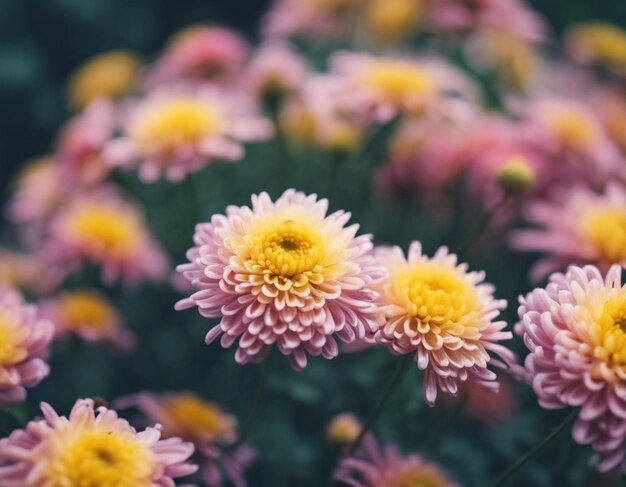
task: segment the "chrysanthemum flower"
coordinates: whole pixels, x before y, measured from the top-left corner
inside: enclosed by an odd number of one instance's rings
[[[179,437],[194,444],[203,480],[209,487],[222,487],[222,477],[226,476],[231,483],[237,487],[245,487],[244,471],[254,459],[255,455],[252,449],[244,445],[231,450],[237,439],[235,418],[225,412],[216,404],[208,402],[191,392],[159,394],[143,393],[120,399],[119,404],[123,407],[136,406],[151,420],[163,425],[163,437]]]
[[[434,113],[442,115],[459,105],[460,101],[474,98],[476,94],[475,88],[463,74],[441,60],[420,60],[372,56],[368,54],[347,52],[340,52],[331,58],[331,69],[343,87],[341,94],[343,107],[366,120],[385,122],[399,114],[415,116]]]
[[[326,438],[330,443],[343,446],[352,444],[358,437],[362,428],[362,424],[358,417],[351,413],[343,413],[334,417],[329,423],[326,430]]]
[[[135,336],[131,331],[124,328],[121,318],[114,306],[107,298],[97,291],[93,290],[67,291],[52,299],[42,302],[41,307],[43,314],[49,318],[55,324],[56,334],[61,336],[73,334],[88,342],[95,342],[102,341],[110,343],[121,350],[130,350],[134,346]]]
[[[428,462],[418,455],[414,454],[402,456],[395,445],[387,445],[382,449],[373,436],[369,435],[362,441],[362,451],[358,451],[356,455],[347,457],[343,459],[334,475],[335,479],[353,487],[402,487],[406,486],[443,487],[460,487],[460,485],[448,479],[437,465]]]
[[[49,291],[52,284],[47,271],[47,267],[41,256],[34,254],[15,251],[6,248],[0,247],[0,283],[6,286],[19,290],[35,294],[42,292]]]
[[[621,266],[615,265],[610,268],[605,278],[595,266],[570,267],[566,274],[554,273],[545,289],[536,289],[520,300],[519,314],[521,321],[516,328],[530,352],[525,361],[525,377],[535,392],[541,405],[549,410],[568,406],[581,409],[573,431],[574,440],[582,444],[590,444],[601,456],[600,471],[608,471],[620,465],[626,467],[626,397],[624,393],[626,381],[626,287],[621,284]]]
[[[100,266],[102,279],[107,285],[119,280],[131,285],[140,283],[145,280],[156,280],[164,277],[167,270],[167,261],[163,252],[151,236],[144,220],[144,216],[138,207],[122,199],[113,190],[106,189],[90,194],[78,194],[69,199],[50,224],[49,233],[42,245],[45,250],[42,255],[64,276],[78,270],[85,264],[94,264]]]
[[[68,94],[71,106],[78,110],[85,107],[91,102],[99,98],[118,99],[128,94],[134,87],[140,67],[140,61],[136,55],[128,51],[112,51],[95,56],[78,68],[69,81]]]
[[[576,187],[564,192],[556,202],[530,202],[526,209],[526,215],[529,221],[544,228],[520,230],[511,236],[512,245],[521,250],[543,252],[547,254],[534,268],[532,272],[535,279],[540,279],[552,271],[565,269],[569,263],[585,264],[590,262],[605,271],[614,263],[626,265],[626,190],[620,183],[610,183],[603,194],[599,194],[585,187]]]
[[[604,22],[590,22],[576,25],[569,28],[565,35],[565,43],[570,55],[579,61],[587,63],[597,62],[606,64],[618,68],[623,68],[626,64],[626,31],[616,25]]]
[[[223,27],[212,25],[195,25],[186,28],[175,34],[165,49],[164,54],[156,62],[147,75],[147,85],[153,86],[157,84],[185,79],[199,80],[226,81],[242,68],[248,57],[249,47],[243,37],[234,31]]]
[[[54,327],[52,323],[40,317],[36,307],[24,303],[20,295],[12,289],[2,286],[0,291],[0,405],[23,401],[26,396],[26,388],[35,386],[49,374],[49,367],[44,360],[47,356],[49,345],[54,333]]]
[[[374,326],[377,294],[370,287],[384,275],[383,269],[376,265],[370,253],[372,246],[370,235],[355,237],[359,225],[345,226],[350,217],[349,213],[339,211],[327,216],[328,201],[290,189],[274,203],[266,192],[252,197],[252,208],[228,206],[226,215],[214,215],[210,223],[197,225],[194,238],[195,246],[188,253],[189,263],[177,267],[199,291],[177,304],[177,310],[197,306],[200,314],[206,317],[221,317],[221,322],[207,334],[206,341],[210,343],[220,336],[222,346],[229,347],[238,341],[235,359],[240,364],[262,361],[273,344],[290,359],[295,370],[305,369],[308,354],[331,359],[338,355],[337,338],[347,343],[362,337]]]
[[[159,428],[148,428],[144,431],[137,432],[113,410],[102,407],[95,410],[93,400],[78,400],[72,410],[69,417],[59,416],[50,405],[43,403],[41,407],[44,418],[30,422],[25,430],[15,430],[9,437],[0,441],[0,456],[3,465],[0,469],[0,481],[4,487],[45,486],[81,487],[86,485],[104,487],[173,487],[175,478],[184,477],[196,471],[197,467],[187,462],[194,450],[193,445],[182,442],[178,437],[162,440]]]
[[[607,133],[613,142],[621,149],[622,153],[626,153],[626,100],[620,88],[616,87],[612,89],[601,89],[597,90],[593,100],[594,107]]]
[[[369,0],[365,6],[365,19],[368,30],[374,39],[387,43],[395,42],[408,34],[414,33],[423,19],[423,0]]]
[[[494,286],[482,282],[485,272],[468,272],[467,264],[458,264],[456,256],[443,247],[438,250],[432,258],[423,255],[419,242],[412,242],[406,259],[399,247],[378,249],[377,260],[387,268],[390,276],[380,287],[382,299],[378,328],[373,339],[377,343],[388,346],[392,353],[399,355],[412,354],[419,368],[425,371],[424,386],[424,396],[427,403],[432,406],[436,399],[438,390],[454,396],[458,390],[457,381],[471,380],[492,391],[498,391],[497,375],[486,367],[491,364],[502,367],[515,361],[513,353],[498,342],[512,338],[512,333],[504,330],[507,324],[503,321],[495,321],[501,310],[506,307],[506,301],[493,299]],[[490,352],[502,358],[504,362],[491,356]]]
[[[131,166],[139,163],[139,177],[146,182],[152,182],[164,175],[172,181],[177,182],[185,178],[187,174],[197,171],[216,159],[229,160],[241,159],[245,153],[242,142],[266,139],[271,133],[271,124],[256,114],[254,105],[242,94],[207,87],[193,91],[165,89],[152,92],[144,99],[136,102],[130,110],[122,128],[122,137],[111,143],[104,156],[111,165]]]

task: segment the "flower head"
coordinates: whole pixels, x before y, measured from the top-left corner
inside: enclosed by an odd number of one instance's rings
[[[128,350],[133,347],[135,340],[134,334],[123,327],[122,320],[112,303],[100,293],[94,290],[87,289],[65,292],[54,298],[42,303],[42,311],[55,325],[57,335],[64,335],[73,334],[88,342],[106,341],[122,350]]]
[[[362,425],[358,417],[351,413],[343,413],[334,417],[329,423],[326,430],[326,438],[330,443],[338,445],[350,445],[357,439],[361,431]]]
[[[545,252],[547,255],[532,269],[535,280],[544,277],[551,271],[565,269],[569,263],[593,263],[605,271],[614,263],[626,264],[626,188],[616,182],[608,185],[603,194],[598,194],[585,187],[576,187],[566,191],[554,202],[530,202],[525,210],[529,222],[544,228],[521,230],[511,236],[512,245],[520,250]]]
[[[424,9],[424,0],[371,0],[366,4],[365,13],[365,17],[368,29],[374,38],[387,43],[396,41],[416,30],[423,19]]]
[[[25,388],[37,385],[49,372],[49,368],[45,360],[54,330],[53,324],[47,320],[41,318],[36,307],[24,303],[20,295],[16,291],[3,286],[0,290],[0,405],[23,401],[26,396]]]
[[[127,51],[111,51],[93,57],[80,67],[72,76],[69,82],[68,93],[71,105],[78,110],[85,107],[91,102],[99,98],[118,99],[128,94],[133,88],[136,82],[140,66],[140,61],[136,55]]]
[[[50,263],[63,274],[78,270],[85,264],[94,264],[100,267],[103,281],[109,284],[120,279],[129,284],[136,284],[145,280],[156,280],[164,277],[167,270],[167,263],[165,255],[150,234],[142,213],[139,208],[119,197],[114,191],[105,190],[89,194],[78,194],[69,199],[50,224],[49,234],[42,244],[45,249],[44,255]]]
[[[545,289],[536,289],[520,300],[519,316],[521,321],[516,328],[530,352],[525,361],[525,378],[532,386],[542,407],[555,409],[569,406],[581,409],[573,431],[574,439],[581,444],[590,444],[601,456],[600,471],[608,471],[621,464],[622,470],[626,465],[626,401],[623,394],[626,378],[626,289],[621,283],[621,266],[612,266],[605,278],[595,266],[572,267],[564,274],[554,273]]]
[[[468,272],[467,264],[457,264],[457,257],[441,247],[432,258],[423,255],[419,242],[412,242],[407,259],[399,247],[379,249],[376,255],[379,262],[387,268],[390,277],[380,286],[382,300],[378,327],[373,339],[377,343],[388,346],[393,354],[413,354],[419,368],[425,371],[424,394],[427,404],[434,405],[438,389],[445,393],[455,395],[458,390],[457,381],[472,380],[490,390],[497,391],[496,374],[487,368],[490,363],[502,367],[514,361],[513,353],[498,342],[512,338],[511,332],[503,331],[507,324],[503,321],[495,321],[501,309],[506,308],[506,301],[493,299],[494,286],[482,282],[484,278],[484,272]],[[503,358],[503,362],[491,356],[491,352]]]
[[[173,479],[186,476],[196,471],[197,467],[186,462],[194,450],[193,445],[183,442],[178,438],[160,439],[161,434],[159,428],[148,428],[142,432],[137,432],[113,410],[102,407],[95,410],[93,400],[78,400],[68,418],[58,415],[50,405],[43,403],[41,408],[45,418],[30,422],[25,430],[16,430],[7,438],[0,441],[0,455],[3,465],[0,469],[0,479],[5,487],[21,487],[28,485],[79,487],[90,485],[102,487],[153,487],[174,485]]]
[[[42,292],[48,291],[51,284],[46,265],[41,256],[34,254],[15,251],[6,248],[0,247],[0,284],[22,291],[26,291],[35,294]]]
[[[393,445],[386,445],[383,449],[371,435],[364,438],[362,452],[357,452],[356,456],[348,456],[342,460],[335,474],[335,479],[354,487],[407,487],[411,486],[428,487],[461,487],[456,483],[447,478],[437,465],[429,463],[418,455],[414,454],[403,456],[399,453],[397,447]]]
[[[222,485],[222,472],[227,476],[230,482],[237,487],[245,487],[246,483],[243,476],[244,471],[254,459],[255,455],[252,449],[244,445],[231,450],[237,439],[236,430],[236,419],[222,410],[219,405],[208,402],[192,392],[159,394],[143,393],[118,400],[124,407],[132,405],[136,406],[152,421],[157,422],[163,426],[164,437],[179,437],[194,444],[200,465],[200,474],[209,487],[218,487]]]
[[[603,63],[618,68],[623,68],[626,64],[626,31],[616,25],[603,22],[590,22],[576,25],[569,28],[565,36],[565,43],[569,52],[576,60],[587,63],[596,62]]]
[[[127,166],[139,163],[139,177],[146,182],[152,182],[164,175],[172,181],[180,181],[188,174],[199,170],[216,159],[235,160],[242,158],[244,154],[243,142],[263,139],[269,137],[271,130],[269,123],[255,114],[255,106],[241,94],[230,93],[210,87],[192,91],[168,89],[156,90],[133,105],[122,127],[122,138],[113,141],[104,156],[110,164]]]
[[[238,364],[263,360],[267,351],[274,345],[284,354],[289,356],[295,370],[303,370],[307,363],[307,354],[332,359],[338,354],[337,338],[347,343],[364,336],[374,324],[376,294],[370,287],[383,276],[383,270],[375,264],[370,254],[372,248],[371,235],[355,237],[359,225],[345,226],[351,215],[341,210],[327,216],[328,201],[289,189],[274,203],[266,192],[252,197],[252,208],[228,206],[226,215],[214,215],[210,223],[197,225],[194,238],[195,246],[188,253],[189,263],[177,267],[199,291],[176,305],[179,310],[197,305],[200,314],[207,317],[221,317],[221,322],[208,333],[206,339],[208,344],[221,335],[221,345],[227,348],[238,340],[238,347],[235,357]]]

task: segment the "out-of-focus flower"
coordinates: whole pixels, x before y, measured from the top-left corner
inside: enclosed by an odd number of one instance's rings
[[[432,114],[446,115],[458,106],[461,100],[469,99],[473,100],[476,96],[476,88],[463,74],[441,60],[421,60],[374,56],[362,53],[341,52],[334,55],[331,60],[331,69],[340,87],[338,91],[342,106],[348,111],[356,114],[358,118],[368,121],[386,122],[398,115],[418,116]]]
[[[69,418],[58,415],[50,405],[42,403],[41,407],[44,418],[30,422],[25,430],[15,430],[10,436],[0,441],[0,456],[2,463],[0,470],[0,480],[5,487],[23,487],[27,485],[42,485],[76,487],[87,485],[129,487],[174,486],[174,478],[184,477],[196,471],[198,467],[187,463],[195,448],[189,443],[184,443],[178,438],[160,439],[161,434],[158,428],[149,428],[142,432],[137,432],[113,410],[101,407],[95,411],[93,400],[78,400],[72,410]]]
[[[337,338],[347,343],[362,338],[375,326],[377,294],[370,287],[384,276],[384,270],[375,263],[371,254],[371,235],[355,236],[359,225],[345,226],[350,217],[349,213],[339,211],[327,216],[328,201],[290,189],[273,203],[267,193],[252,196],[252,208],[228,206],[226,215],[214,215],[210,223],[197,225],[194,238],[195,246],[188,253],[189,263],[178,267],[198,291],[177,304],[177,310],[197,306],[200,314],[206,317],[221,317],[221,322],[207,334],[206,340],[209,344],[221,335],[221,346],[229,347],[238,341],[235,359],[240,364],[262,361],[271,347],[276,345],[280,352],[287,355],[296,371],[307,366],[307,354],[332,359],[338,355]]]
[[[231,450],[237,439],[236,430],[236,419],[223,411],[218,405],[208,402],[191,392],[159,394],[144,393],[120,399],[119,403],[124,407],[137,406],[150,420],[162,424],[164,437],[179,437],[194,444],[200,468],[200,474],[209,487],[222,487],[224,474],[235,487],[245,487],[244,471],[254,459],[255,455],[252,449],[244,445]]]
[[[515,361],[514,354],[498,342],[512,338],[512,333],[504,330],[507,324],[503,321],[495,321],[501,310],[506,307],[506,301],[493,299],[494,287],[483,282],[485,272],[468,272],[468,264],[457,264],[457,257],[441,247],[432,258],[423,255],[419,242],[412,242],[407,259],[400,248],[379,248],[376,254],[377,259],[389,271],[389,277],[380,287],[381,303],[378,327],[372,341],[388,346],[391,352],[397,355],[412,354],[419,368],[425,371],[424,386],[424,396],[427,403],[433,406],[439,390],[447,394],[455,395],[458,391],[458,382],[470,380],[492,391],[498,391],[497,375],[487,368],[489,364],[504,368]],[[503,361],[493,357],[490,353],[500,356]]]
[[[553,274],[546,289],[536,289],[520,300],[519,316],[521,321],[516,328],[530,352],[525,361],[525,378],[533,388],[541,406],[548,409],[568,407],[581,408],[573,430],[574,439],[580,444],[590,444],[601,457],[599,471],[606,472],[620,465],[623,470],[626,453],[626,400],[623,393],[626,377],[626,334],[624,325],[626,316],[626,287],[621,284],[621,267],[617,265],[611,267],[605,278],[595,266],[570,267],[566,274]]]
[[[526,158],[519,156],[513,156],[504,164],[497,174],[496,178],[499,185],[509,194],[516,194],[526,190],[534,185],[536,180],[536,176],[533,170],[528,163]]]
[[[394,42],[416,31],[423,19],[424,9],[424,0],[368,0],[365,5],[365,18],[368,30],[375,39],[385,42]]]
[[[349,456],[342,459],[334,475],[335,479],[353,487],[385,487],[416,486],[439,487],[460,487],[459,484],[448,479],[437,465],[428,462],[416,454],[402,456],[395,445],[387,445],[381,448],[375,438],[370,435],[364,439],[361,450],[353,456]]]
[[[84,111],[69,122],[62,128],[57,141],[57,157],[64,181],[75,183],[85,186],[93,186],[102,182],[106,177],[110,169],[102,159],[102,152],[107,143],[111,140],[115,127],[114,107],[109,100],[99,99],[88,105]]]
[[[296,91],[302,86],[309,72],[309,67],[303,58],[296,53],[288,43],[277,41],[270,41],[260,47],[251,60],[245,77],[249,80],[250,88],[260,100],[270,101],[283,98],[284,96]]]
[[[69,81],[68,94],[71,106],[78,110],[85,107],[91,102],[99,98],[117,99],[129,94],[135,85],[141,64],[137,56],[129,51],[112,51],[95,56],[78,68]]]
[[[513,416],[517,408],[517,404],[512,385],[510,380],[503,374],[498,377],[500,388],[498,392],[493,392],[485,389],[477,385],[470,381],[465,382],[460,388],[459,396],[448,398],[446,402],[450,402],[450,407],[458,407],[463,400],[462,412],[467,418],[490,424],[499,423],[505,421]]]
[[[512,246],[521,250],[543,252],[547,254],[533,269],[532,274],[535,279],[543,278],[550,272],[563,269],[571,263],[585,264],[593,263],[605,271],[614,263],[626,265],[626,189],[618,183],[610,183],[601,195],[585,187],[578,187],[565,191],[557,198],[557,202],[530,202],[526,209],[526,216],[530,222],[544,228],[520,230],[511,235]]]
[[[343,413],[334,417],[329,423],[326,430],[326,437],[329,442],[333,444],[342,446],[352,444],[358,437],[361,431],[362,425],[360,420],[353,413]]]
[[[175,35],[166,47],[164,53],[148,73],[146,79],[148,86],[182,79],[224,81],[230,80],[244,65],[249,55],[249,47],[246,41],[237,33],[227,28],[211,25],[196,25],[184,29]]]
[[[123,124],[121,138],[114,140],[105,151],[104,158],[109,164],[127,166],[139,163],[139,177],[146,182],[153,182],[164,174],[170,181],[179,182],[188,174],[199,170],[216,159],[235,160],[242,158],[244,153],[242,142],[265,139],[271,135],[271,124],[257,115],[254,105],[242,94],[208,87],[192,91],[166,89],[153,91],[146,98],[135,103]]]
[[[616,25],[603,22],[590,22],[576,25],[569,28],[565,35],[565,44],[571,56],[575,59],[581,62],[588,63],[599,62],[617,68],[622,68],[626,67],[626,31]]]
[[[111,284],[119,280],[131,285],[147,280],[163,279],[167,271],[167,261],[163,252],[150,234],[141,211],[138,207],[122,199],[110,187],[90,194],[78,194],[69,199],[50,224],[49,233],[42,245],[45,250],[43,255],[59,274],[59,278],[78,270],[85,264],[94,264],[100,266],[103,283]]]
[[[0,284],[20,290],[36,294],[49,290],[51,285],[46,266],[41,256],[34,254],[13,251],[6,248],[0,247]]]
[[[67,291],[52,299],[45,301],[41,304],[42,313],[50,319],[55,325],[57,335],[63,336],[73,334],[88,342],[104,341],[110,343],[121,350],[127,351],[133,348],[135,341],[135,336],[131,331],[124,328],[121,318],[112,303],[98,291],[92,290]]]
[[[621,149],[622,153],[626,153],[626,97],[624,93],[619,89],[610,89],[596,90],[596,95],[593,99],[593,104],[598,115],[612,141]]]
[[[3,285],[0,289],[0,357],[0,406],[25,400],[26,396],[26,389],[36,385],[49,374],[49,368],[45,360],[54,331],[53,323],[41,318],[35,306],[24,303],[21,296],[15,291]]]

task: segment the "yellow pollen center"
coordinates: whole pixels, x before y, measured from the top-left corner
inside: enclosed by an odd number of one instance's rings
[[[419,67],[407,62],[399,61],[378,61],[363,74],[362,82],[366,88],[378,91],[389,100],[398,103],[403,102],[407,97],[416,96],[422,97],[434,95],[436,91],[436,85],[434,80],[429,74]]]
[[[112,327],[117,322],[115,311],[109,303],[97,293],[88,291],[78,291],[80,292],[68,293],[61,297],[59,301],[59,315],[58,319],[61,325],[66,328],[73,329],[87,328],[91,329],[104,331]]]
[[[16,364],[25,359],[27,355],[27,350],[21,346],[22,342],[28,337],[29,332],[26,327],[20,327],[20,323],[17,317],[11,311],[5,310],[0,310],[0,365],[8,366]]]
[[[186,438],[192,438],[204,435],[208,435],[214,438],[228,438],[234,436],[234,424],[231,419],[216,407],[203,401],[198,397],[192,394],[182,394],[171,398],[167,399],[164,405],[166,415],[172,422],[171,428]]]
[[[379,487],[445,487],[446,483],[445,481],[437,472],[427,469],[417,468],[407,468],[398,470],[390,474],[389,478],[384,479],[383,483]]]
[[[591,211],[582,220],[582,224],[586,235],[598,252],[602,258],[612,263],[618,263],[626,261],[626,210],[616,208]]]
[[[565,146],[575,151],[585,151],[593,142],[595,132],[591,122],[585,114],[575,109],[561,108],[550,116],[549,123],[559,141]]]
[[[619,296],[610,300],[605,303],[601,313],[596,322],[596,326],[590,331],[594,347],[593,354],[596,359],[607,362],[609,366],[616,365],[626,366],[626,296]]]
[[[42,485],[70,487],[149,487],[153,485],[151,478],[153,471],[153,454],[151,450],[136,439],[131,432],[122,431],[112,432],[100,429],[89,431],[66,431],[60,436],[53,439],[52,447],[53,451],[48,467],[43,473],[45,480]]]
[[[204,103],[199,103],[192,99],[180,98],[157,104],[148,108],[135,120],[129,131],[130,136],[141,146],[153,149],[156,147],[167,152],[173,152],[186,145],[198,143],[204,138],[220,131],[222,116],[218,108]]]

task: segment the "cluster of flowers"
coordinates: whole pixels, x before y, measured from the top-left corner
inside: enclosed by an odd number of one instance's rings
[[[176,309],[196,308],[203,317],[220,319],[205,338],[226,348],[236,344],[236,363],[263,362],[273,348],[288,357],[294,370],[304,370],[310,356],[331,359],[341,353],[379,346],[410,358],[424,374],[424,400],[432,407],[440,393],[453,397],[465,386],[497,392],[500,384],[492,365],[530,383],[544,408],[580,408],[573,439],[596,450],[601,472],[626,465],[626,287],[621,285],[621,265],[626,264],[626,101],[622,68],[626,65],[626,33],[604,23],[579,26],[568,31],[564,60],[542,59],[541,48],[550,35],[541,18],[520,0],[278,0],[263,22],[263,44],[254,50],[235,32],[213,25],[194,26],[176,35],[152,64],[144,65],[130,52],[105,53],[84,65],[69,82],[70,102],[77,112],[58,134],[53,154],[29,163],[17,180],[7,211],[23,251],[0,251],[0,401],[0,405],[25,401],[26,391],[48,376],[47,356],[53,338],[69,335],[131,351],[137,341],[105,294],[94,289],[66,289],[67,280],[95,266],[104,285],[136,286],[148,281],[168,282],[169,258],[148,227],[144,210],[113,183],[116,170],[134,170],[144,184],[164,178],[176,185],[215,161],[236,161],[245,157],[244,143],[285,137],[294,147],[314,146],[340,156],[357,153],[377,127],[395,125],[386,154],[372,180],[377,192],[391,198],[430,199],[462,185],[464,197],[491,211],[499,205],[507,208],[498,224],[508,225],[519,210],[537,228],[513,231],[508,240],[514,248],[545,254],[531,273],[538,280],[552,273],[548,285],[520,298],[518,332],[530,352],[522,366],[504,342],[514,337],[499,316],[508,303],[494,297],[496,289],[444,247],[427,257],[416,240],[407,250],[374,245],[372,235],[361,235],[345,210],[328,214],[328,200],[289,189],[273,202],[265,191],[253,196],[251,206],[232,207],[197,226],[187,262],[176,269],[191,290]],[[168,486],[199,468],[203,483],[219,487],[225,474],[236,487],[246,486],[243,473],[256,454],[238,440],[235,419],[191,392],[162,394],[142,393],[116,400],[115,408],[137,407],[155,426],[139,433],[107,405],[79,399],[67,418],[43,403],[43,416],[0,441],[0,483],[6,487],[32,485]],[[391,487],[401,485],[457,486],[417,454],[403,457],[393,445],[382,449],[353,416],[343,416],[331,424],[328,436],[345,444],[361,442],[341,458],[335,478],[354,487]],[[332,53],[326,72],[316,72],[288,38],[363,47]],[[466,72],[429,50],[419,54],[401,47],[413,44],[416,32],[441,49],[466,57]],[[470,73],[490,73],[501,110],[484,109],[479,84]],[[600,65],[611,75],[598,79],[588,67]],[[39,306],[27,305],[18,290],[37,299]],[[385,54],[369,54],[369,47],[387,49]],[[484,413],[486,399],[474,409]],[[582,103],[581,90],[592,94]]]

